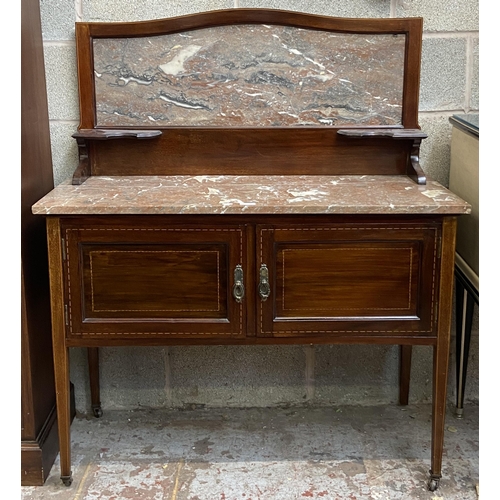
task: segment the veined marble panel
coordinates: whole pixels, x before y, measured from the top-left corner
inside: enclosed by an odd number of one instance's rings
[[[33,213],[45,215],[98,214],[307,214],[457,214],[470,213],[471,206],[435,181],[429,180],[426,185],[419,185],[404,175],[386,176],[314,176],[308,175],[286,176],[254,176],[200,175],[196,176],[146,176],[90,177],[82,185],[71,185],[71,181],[60,184],[32,207]]]
[[[401,125],[405,42],[405,35],[386,35],[344,34],[274,25],[231,25],[149,37],[98,39],[93,40],[97,126],[300,126]]]

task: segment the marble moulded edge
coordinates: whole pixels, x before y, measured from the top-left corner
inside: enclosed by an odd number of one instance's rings
[[[91,214],[292,214],[464,214],[470,213],[470,205],[435,181],[430,181],[425,185],[418,185],[406,176],[378,176],[374,175],[354,176],[253,176],[201,175],[197,176],[93,176],[81,185],[75,186],[69,181],[62,183],[33,206],[33,213],[46,215]]]

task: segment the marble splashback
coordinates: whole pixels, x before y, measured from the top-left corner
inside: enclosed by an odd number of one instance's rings
[[[158,36],[129,38],[96,38],[93,42],[97,126],[299,126],[400,125],[402,118],[403,75],[405,52],[405,35],[346,34],[274,25],[229,25]]]

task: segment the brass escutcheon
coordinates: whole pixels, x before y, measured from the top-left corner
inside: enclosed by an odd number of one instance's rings
[[[270,291],[269,276],[268,269],[266,265],[262,264],[260,268],[260,277],[258,289],[259,295],[261,297],[262,301],[266,301],[270,294],[271,290]]]
[[[235,300],[239,303],[241,303],[243,299],[245,290],[244,291],[243,275],[243,271],[242,266],[238,264],[235,268],[234,273],[234,277],[233,296]]]

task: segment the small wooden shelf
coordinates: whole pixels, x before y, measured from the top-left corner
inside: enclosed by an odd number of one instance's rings
[[[397,139],[422,139],[427,138],[427,134],[423,133],[420,129],[393,128],[389,129],[378,128],[366,129],[351,128],[347,129],[338,129],[337,134],[355,138],[364,138],[369,137],[380,138],[387,137]]]
[[[151,130],[147,129],[141,130],[117,129],[82,129],[72,135],[73,138],[80,139],[102,140],[130,138],[143,139],[151,139],[162,135],[162,130]]]

